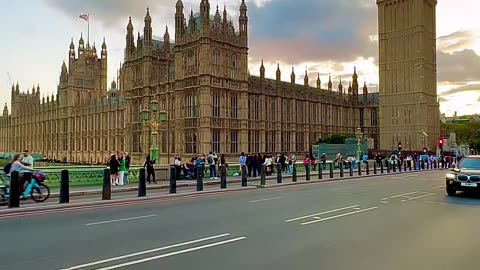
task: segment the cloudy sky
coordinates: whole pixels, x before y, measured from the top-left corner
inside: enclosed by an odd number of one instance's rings
[[[171,34],[174,38],[174,24],[175,0],[18,0],[14,1],[2,1],[3,25],[0,30],[2,41],[0,52],[0,103],[10,102],[10,83],[19,82],[22,90],[31,89],[33,84],[40,84],[42,93],[51,94],[56,89],[62,62],[68,58],[68,48],[71,38],[77,44],[82,32],[86,36],[87,24],[77,17],[83,13],[90,13],[91,18],[90,33],[90,43],[96,42],[98,49],[104,36],[108,45],[109,61],[109,80],[113,80],[122,59],[128,16],[132,16],[135,31],[143,31],[143,19],[146,7],[150,7],[153,21],[154,35],[162,36],[167,24]],[[250,72],[257,75],[260,62],[263,57],[267,70],[267,76],[274,78],[277,60],[281,64],[283,81],[288,79],[293,64],[298,75],[304,74],[307,66],[312,83],[319,71],[324,84],[330,72],[336,86],[341,75],[347,84],[355,64],[358,68],[360,80],[366,80],[373,89],[378,82],[377,54],[377,12],[374,0],[247,0],[248,5],[250,45]],[[480,113],[480,21],[477,13],[480,3],[470,0],[438,0],[437,16],[438,60],[438,87],[442,112],[452,115],[456,111],[460,114]],[[226,3],[229,14],[236,23],[240,0],[210,0],[213,14],[217,1],[222,6]],[[200,0],[183,0],[187,12],[191,9],[198,12]],[[303,76],[297,76],[298,83],[303,83]]]

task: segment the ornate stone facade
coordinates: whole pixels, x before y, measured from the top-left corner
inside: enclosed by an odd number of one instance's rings
[[[379,35],[380,103],[380,148],[386,150],[393,149],[398,143],[402,143],[404,150],[420,150],[425,147],[435,149],[440,134],[439,105],[437,98],[436,47],[436,8],[437,0],[377,0],[379,15]]]
[[[366,136],[378,143],[378,94],[369,94],[365,83],[361,92],[357,74],[355,69],[350,87],[344,89],[342,81],[335,92],[330,77],[327,89],[323,89],[319,76],[312,88],[306,71],[303,85],[296,84],[296,73],[292,70],[290,82],[281,82],[281,68],[277,68],[276,79],[265,79],[265,68],[262,62],[259,78],[248,73],[248,20],[246,3],[241,2],[237,32],[225,9],[221,14],[217,7],[215,15],[210,16],[210,5],[208,0],[201,0],[199,13],[190,13],[188,21],[183,12],[183,2],[178,0],[176,5],[175,22],[175,44],[171,43],[168,28],[161,39],[153,37],[152,19],[148,10],[144,22],[143,36],[139,33],[135,43],[134,28],[130,18],[127,28],[124,62],[119,70],[118,83],[119,90],[106,91],[106,45],[100,58],[87,57],[85,52],[75,58],[74,47],[70,53],[69,70],[63,65],[57,99],[43,102],[34,96],[12,92],[12,112],[10,116],[7,110],[0,119],[2,136],[0,152],[17,151],[27,148],[51,158],[90,162],[103,161],[111,151],[122,150],[129,151],[136,162],[140,162],[149,150],[153,140],[159,142],[161,164],[171,160],[175,154],[190,155],[206,153],[213,151],[226,154],[230,158],[237,157],[240,152],[267,153],[292,152],[304,155],[317,140],[335,134],[353,135],[359,127]],[[149,109],[152,100],[158,101],[159,109],[167,112],[167,120],[159,125],[157,138],[151,136],[151,127],[143,121],[142,111]],[[38,130],[46,131],[30,135],[26,128],[31,125],[40,125]],[[32,107],[37,109],[27,112],[22,111]],[[28,100],[32,100],[32,106],[26,106]],[[89,51],[88,55],[96,55]]]

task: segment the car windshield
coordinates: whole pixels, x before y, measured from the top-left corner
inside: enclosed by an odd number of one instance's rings
[[[480,159],[476,158],[466,158],[462,160],[458,167],[460,168],[458,169],[469,170],[480,170]]]

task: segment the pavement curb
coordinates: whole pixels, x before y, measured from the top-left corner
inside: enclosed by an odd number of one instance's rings
[[[35,213],[38,211],[49,211],[65,209],[73,209],[77,208],[81,209],[84,207],[107,206],[123,205],[123,204],[131,202],[165,201],[173,199],[204,197],[215,194],[223,194],[239,192],[247,190],[255,190],[258,188],[254,186],[250,186],[248,187],[241,187],[228,189],[218,190],[202,191],[198,192],[198,191],[170,194],[155,195],[150,197],[139,197],[120,199],[116,199],[100,201],[84,202],[43,206],[35,206],[23,208],[9,209],[0,210],[0,218],[4,217],[5,215]]]

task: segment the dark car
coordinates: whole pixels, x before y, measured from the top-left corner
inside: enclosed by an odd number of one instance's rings
[[[468,156],[463,159],[459,164],[446,175],[446,191],[449,196],[455,196],[458,191],[480,191],[480,156]]]

